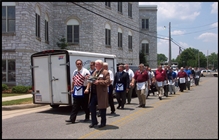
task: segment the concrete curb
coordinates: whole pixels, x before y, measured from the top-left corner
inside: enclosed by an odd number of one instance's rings
[[[18,105],[6,106],[2,106],[2,110],[6,111],[15,110],[22,109],[33,108],[47,105],[49,104],[21,104],[23,105]]]

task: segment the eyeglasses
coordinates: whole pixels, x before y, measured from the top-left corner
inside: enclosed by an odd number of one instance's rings
[[[76,65],[83,65],[81,63],[77,63]]]

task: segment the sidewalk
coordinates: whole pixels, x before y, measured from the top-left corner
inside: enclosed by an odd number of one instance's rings
[[[6,111],[7,110],[12,110],[21,109],[32,108],[42,106],[45,104],[35,104],[31,103],[31,104],[14,105],[8,106],[2,106],[2,110]],[[28,94],[26,95],[14,96],[6,97],[2,97],[2,102],[5,101],[15,100],[19,99],[30,98],[34,96],[32,94]]]

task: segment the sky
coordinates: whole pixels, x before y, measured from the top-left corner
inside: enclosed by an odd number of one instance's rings
[[[163,38],[169,39],[169,29],[171,32],[171,37],[173,42],[171,42],[171,59],[175,59],[179,54],[179,45],[183,50],[189,48],[193,48],[197,49],[201,52],[206,56],[210,55],[212,53],[218,53],[218,2],[139,2],[139,5],[157,5],[157,35],[159,38],[157,40],[157,54],[163,54],[169,59],[169,40],[159,39],[160,37]],[[170,27],[169,25],[170,22]]]

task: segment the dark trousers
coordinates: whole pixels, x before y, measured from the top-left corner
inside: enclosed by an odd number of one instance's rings
[[[70,120],[73,122],[75,122],[76,118],[77,115],[81,108],[81,106],[85,113],[85,119],[89,119],[89,114],[90,114],[88,106],[88,100],[89,95],[87,94],[86,93],[84,97],[80,97],[76,98],[73,97],[73,103],[72,110],[70,116]],[[88,97],[86,97],[87,95]]]
[[[98,95],[94,94],[90,96],[92,97],[91,98],[90,102],[89,107],[91,114],[91,118],[92,124],[98,124],[97,117],[96,118],[97,109],[96,107],[98,102],[97,101],[97,96]],[[101,125],[106,125],[106,108],[104,109],[99,109],[99,111],[101,119]]]
[[[113,85],[110,85],[109,88],[108,99],[111,110],[111,112],[114,112],[115,110],[113,98]]]
[[[190,81],[186,81],[186,87],[189,91],[190,89]]]
[[[195,84],[196,86],[199,85],[199,78],[195,78]]]
[[[123,109],[125,102],[126,104],[126,91],[122,92],[116,92],[116,96],[119,107],[120,105]]]
[[[179,83],[179,87],[181,92],[183,92],[184,88],[185,90],[186,84],[187,83]]]
[[[164,96],[168,96],[169,89],[169,85],[164,85],[163,89],[164,87]]]

